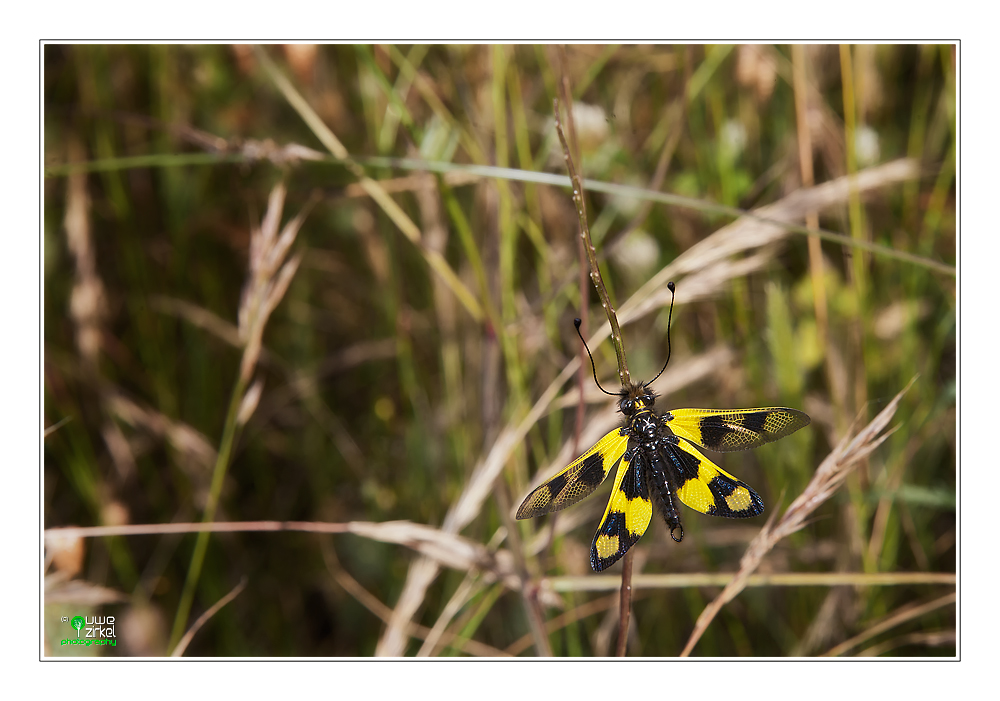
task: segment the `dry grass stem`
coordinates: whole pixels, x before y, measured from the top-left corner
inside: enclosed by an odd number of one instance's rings
[[[150,298],[150,307],[155,310],[176,316],[208,332],[234,347],[242,347],[239,327],[204,308],[189,302],[160,295],[156,295]],[[264,351],[260,357],[265,358]]]
[[[624,346],[616,313],[602,279],[590,233],[586,210],[584,185],[582,179],[578,173],[561,126],[558,100],[554,100],[553,106],[556,132],[562,146],[564,158],[572,184],[574,201],[579,221],[579,234],[583,242],[587,259],[590,265],[590,277],[601,299],[602,304],[608,319],[610,332],[617,356],[620,384],[627,387],[630,381]],[[573,123],[572,104],[567,105],[567,119],[571,129]]]
[[[447,634],[446,629],[451,620],[457,616],[464,607],[483,587],[484,582],[480,577],[478,572],[470,571],[452,595],[432,628],[417,653],[417,657],[435,656],[447,643],[442,640],[450,640],[455,638]],[[495,551],[506,536],[506,529],[502,527],[497,529],[487,546],[491,553]],[[533,631],[526,636],[533,641],[538,637]],[[532,592],[532,595],[537,602],[537,592]],[[526,588],[522,586],[522,595]]]
[[[108,407],[112,414],[122,421],[135,428],[143,429],[157,438],[165,439],[183,458],[179,463],[182,468],[189,473],[204,472],[216,462],[217,454],[215,449],[204,435],[186,424],[176,421],[149,407],[145,407],[119,393],[108,396]]]
[[[479,589],[477,578],[470,572],[452,594],[434,625],[429,631],[417,653],[416,657],[426,657],[433,656],[440,647],[440,643],[448,625],[476,593]],[[534,639],[530,633],[527,637]]]
[[[776,520],[777,510],[773,512],[764,527],[749,545],[740,562],[740,569],[724,589],[702,612],[689,639],[681,653],[681,657],[688,656],[711,622],[725,604],[732,600],[746,585],[747,580],[760,564],[764,557],[780,540],[802,528],[808,516],[834,493],[857,463],[865,458],[889,436],[882,433],[892,418],[903,396],[916,379],[915,377],[872,421],[853,438],[848,433],[821,464],[805,489],[786,509],[780,520]]]
[[[578,149],[569,83],[565,68],[565,49],[559,53],[563,67],[561,84],[563,99],[567,106],[567,124],[573,149],[568,144],[561,125],[558,99],[553,100],[554,125],[563,150],[564,160],[573,185],[573,198],[579,221],[579,235],[582,242],[582,248],[590,267],[590,278],[599,295],[608,320],[612,341],[616,351],[621,387],[631,387],[631,380],[625,350],[618,319],[602,278],[589,228],[583,182],[574,163],[573,151]],[[621,656],[626,655],[631,605],[631,581],[634,552],[629,551],[624,554],[621,582],[620,605],[620,625],[616,655]],[[580,369],[578,386],[582,394],[583,367]],[[584,282],[581,278],[581,298],[585,298]],[[582,417],[582,405],[577,418]]]
[[[251,163],[259,161],[268,161],[278,166],[293,166],[302,161],[323,161],[327,159],[326,154],[293,142],[279,145],[272,139],[245,139],[226,142],[220,152],[230,154],[238,154]]]
[[[344,161],[347,167],[359,180],[360,185],[384,211],[409,241],[417,247],[432,270],[445,282],[475,321],[480,322],[484,319],[483,309],[476,298],[455,273],[440,252],[428,250],[424,244],[420,229],[378,183],[366,175],[361,167],[352,158],[342,143],[302,96],[278,69],[264,51],[255,46],[255,54],[287,101],[299,114],[316,136],[335,157]]]
[[[46,438],[56,432],[66,424],[72,420],[72,416],[65,416],[55,423],[51,425],[44,428],[43,435]]]
[[[940,608],[954,604],[957,600],[957,593],[953,592],[921,605],[913,604],[905,606],[886,618],[881,622],[872,626],[856,636],[836,646],[824,654],[825,657],[836,657],[882,633],[904,623],[914,620]]]
[[[616,593],[611,595],[599,598],[585,603],[550,619],[546,623],[546,632],[550,635],[577,621],[610,609],[620,602],[620,594]],[[505,649],[506,654],[515,656],[526,650],[534,644],[534,635],[526,634]],[[621,582],[615,578],[617,587]]]
[[[786,572],[782,573],[754,574],[747,576],[745,587],[859,586],[955,585],[957,580],[954,573],[928,572],[894,572],[876,573],[854,572],[807,572],[803,573]],[[638,589],[663,589],[697,587],[722,587],[732,582],[735,573],[679,573],[675,574],[638,574],[633,576],[633,588]],[[621,579],[615,575],[572,576],[544,577],[539,583],[542,588],[558,592],[593,591],[608,591],[618,588]]]
[[[236,420],[237,426],[242,427],[248,422],[256,409],[262,393],[264,382],[262,378],[257,378],[247,391],[242,400],[237,415]]]
[[[955,645],[957,641],[957,630],[943,630],[941,631],[917,632],[904,635],[870,647],[859,652],[855,657],[879,657],[894,649],[905,646],[918,645],[932,647],[947,645]]]
[[[854,611],[850,606],[850,590],[846,587],[833,587],[827,593],[820,607],[813,617],[805,631],[791,648],[789,657],[800,657],[812,655],[816,651],[822,648],[828,647],[829,641],[842,638],[844,623],[842,613],[848,610],[853,617]]]
[[[795,224],[811,211],[821,211],[847,203],[853,185],[862,193],[919,177],[920,173],[919,165],[911,159],[901,159],[810,188],[798,190],[776,202],[757,209],[718,230],[687,250],[653,276],[622,305],[618,313],[623,323],[630,323],[663,305],[664,291],[667,281],[673,280],[684,286],[686,302],[691,286],[695,290],[692,294],[708,294],[691,283],[691,275],[708,270],[754,249],[764,248],[785,240],[792,235],[792,230],[780,223]],[[742,270],[738,274],[747,274],[759,261]],[[608,336],[606,330],[601,338]]]
[[[246,522],[220,522],[141,524],[114,526],[53,528],[45,531],[45,542],[50,548],[74,538],[173,534],[184,533],[283,532],[302,532],[336,534],[350,533],[382,542],[404,545],[439,565],[465,572],[474,570],[482,572],[487,583],[500,579],[510,590],[521,591],[521,578],[515,573],[512,554],[505,550],[492,550],[487,546],[459,535],[429,526],[407,521],[334,523],[279,521],[250,521]],[[546,593],[541,597],[546,606],[561,607],[563,602],[557,595]]]
[[[367,609],[387,624],[392,620],[393,611],[368,591],[341,567],[332,548],[327,546],[322,549],[327,568],[340,586]],[[456,636],[446,632],[441,634],[439,642],[444,645],[457,645],[459,649],[473,656],[484,657],[508,657],[508,653],[488,645],[469,639],[460,639]],[[410,622],[406,627],[406,634],[421,640],[429,640],[434,634],[433,630],[421,625]]]
[[[201,615],[181,639],[169,655],[172,657],[182,657],[187,647],[193,639],[196,633],[220,610],[239,595],[245,588],[248,582],[248,578],[244,575],[236,586],[228,593]]]
[[[405,192],[418,191],[424,187],[425,175],[420,174],[386,179],[376,181],[385,192],[396,194]],[[453,170],[444,173],[442,177],[445,184],[451,187],[456,187],[474,184],[485,178],[481,174],[462,170]],[[352,198],[369,197],[369,192],[359,184],[354,183],[347,186],[345,190],[345,195]]]

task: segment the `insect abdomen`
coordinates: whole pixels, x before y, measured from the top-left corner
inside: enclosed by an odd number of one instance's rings
[[[656,504],[670,532],[671,538],[676,542],[681,542],[684,534],[677,507],[674,500],[674,492],[667,478],[666,466],[658,452],[650,446],[644,446],[647,458],[645,462],[647,474],[646,481],[649,486],[650,499]]]

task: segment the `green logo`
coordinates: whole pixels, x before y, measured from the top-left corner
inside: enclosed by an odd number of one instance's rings
[[[70,622],[72,627],[76,629],[78,633],[77,637],[79,638],[80,631],[82,628],[85,622],[84,618],[81,616],[74,616]]]

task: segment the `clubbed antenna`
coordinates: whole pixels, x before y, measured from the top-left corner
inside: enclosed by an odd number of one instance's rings
[[[586,349],[591,361],[595,381],[600,389],[606,394],[614,396],[619,396],[619,393],[613,393],[606,390],[601,386],[596,374],[596,367],[591,353],[587,344],[580,331],[582,320],[579,318],[574,319],[574,324],[577,332]]]
[[[674,303],[675,283],[671,281],[667,283],[668,290],[670,290],[672,295],[670,308],[668,314],[668,327],[667,332],[668,352],[666,361],[660,372],[651,380],[643,385],[647,387],[661,375],[666,368],[669,361],[671,352],[670,333],[670,328],[672,316],[672,310]]]

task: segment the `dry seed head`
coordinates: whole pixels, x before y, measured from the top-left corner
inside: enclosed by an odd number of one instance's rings
[[[240,373],[242,382],[249,383],[261,352],[263,331],[269,317],[287,290],[301,260],[301,254],[282,265],[284,259],[294,242],[304,220],[305,212],[301,213],[284,227],[279,236],[278,232],[285,196],[285,187],[280,183],[271,192],[266,213],[259,229],[255,228],[251,233],[250,276],[242,292],[239,313],[239,339],[245,344]]]
[[[253,374],[255,368],[259,357],[262,343],[260,334],[255,333],[250,335],[241,360],[240,373],[241,382],[248,383]]]
[[[284,296],[302,260],[302,254],[301,253],[292,257],[282,268],[277,278],[270,291],[266,306],[266,313],[269,315]]]
[[[781,518],[777,520],[777,509],[773,512],[764,526],[748,547],[741,560],[739,571],[724,589],[701,613],[681,655],[687,656],[724,604],[732,600],[745,586],[750,575],[760,564],[767,553],[783,538],[801,529],[809,515],[821,504],[831,496],[853,468],[885,440],[891,432],[880,434],[892,418],[902,398],[917,377],[915,378],[864,428],[852,440],[849,431],[816,470],[812,479],[805,489],[787,508]]]
[[[258,405],[264,384],[263,380],[258,378],[249,389],[244,396],[236,418],[238,427],[244,425],[248,422]]]
[[[283,208],[286,191],[283,183],[279,183],[272,190],[269,196],[268,207],[261,225],[262,242],[268,247],[272,244],[276,237]]]
[[[268,277],[272,276],[274,272],[285,258],[300,229],[305,217],[305,212],[303,212],[285,225],[280,236],[266,255],[262,272]]]

